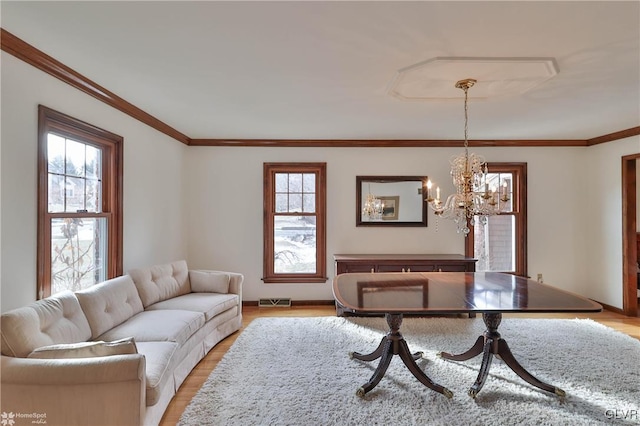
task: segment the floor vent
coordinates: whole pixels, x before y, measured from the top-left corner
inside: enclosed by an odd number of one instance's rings
[[[287,298],[283,299],[260,299],[258,303],[259,308],[260,307],[290,307],[291,305],[291,299]]]

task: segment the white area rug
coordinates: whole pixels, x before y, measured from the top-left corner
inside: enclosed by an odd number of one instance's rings
[[[356,390],[369,380],[379,361],[366,362],[349,359],[348,351],[367,353],[375,349],[387,329],[384,318],[352,318],[322,317],[318,318],[260,318],[253,321],[241,334],[181,416],[180,425],[528,425],[640,424],[640,341],[589,320],[504,319],[499,330],[520,363],[539,379],[564,389],[567,395],[564,401],[523,381],[500,360],[495,358],[485,385],[474,401],[466,393],[476,379],[481,356],[464,362],[446,361],[435,356],[440,351],[459,353],[468,349],[485,328],[481,319],[405,318],[401,330],[412,351],[424,351],[426,358],[417,362],[431,379],[453,391],[452,400],[425,387],[406,369],[399,356],[395,356],[385,376],[379,384],[363,398],[356,396]]]

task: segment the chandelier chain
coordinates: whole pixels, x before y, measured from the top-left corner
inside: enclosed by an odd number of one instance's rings
[[[465,119],[464,132],[464,146],[466,151],[468,148],[468,86],[463,86],[464,93],[465,97],[464,104],[464,115]]]

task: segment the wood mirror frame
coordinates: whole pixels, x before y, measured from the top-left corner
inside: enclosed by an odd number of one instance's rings
[[[424,176],[356,176],[356,226],[410,227],[427,227],[427,204],[425,200],[427,192],[426,185],[428,178]],[[386,211],[381,218],[368,220],[363,213],[363,207],[366,202],[366,196],[370,193],[389,202],[394,206]]]

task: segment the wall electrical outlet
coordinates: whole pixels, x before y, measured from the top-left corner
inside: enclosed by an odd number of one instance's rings
[[[540,273],[538,273],[537,276],[537,281],[540,283],[544,282],[543,281],[543,275]]]

